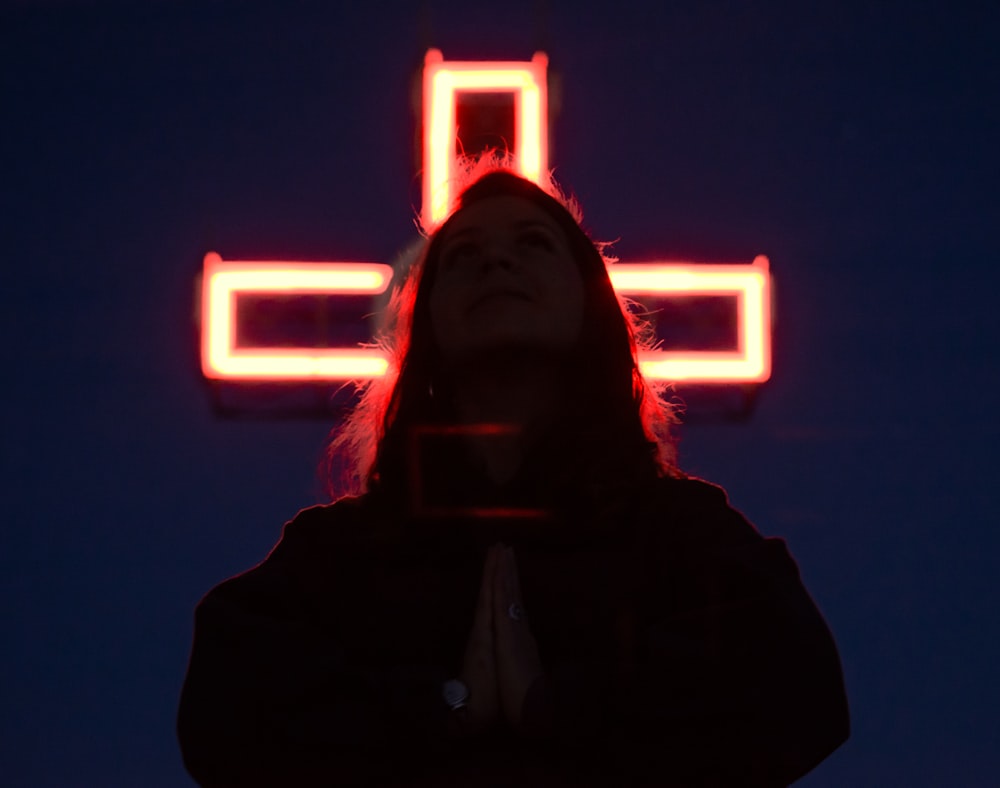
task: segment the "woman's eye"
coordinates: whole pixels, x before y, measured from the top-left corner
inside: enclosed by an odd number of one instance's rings
[[[474,243],[470,242],[465,242],[453,246],[446,249],[442,256],[442,265],[446,268],[451,268],[474,262],[477,258],[479,254],[478,246]]]
[[[522,245],[534,248],[542,249],[547,251],[551,251],[553,247],[553,243],[548,234],[542,231],[528,231],[521,234],[519,240]]]

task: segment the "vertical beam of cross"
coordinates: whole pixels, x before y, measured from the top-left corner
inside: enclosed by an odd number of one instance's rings
[[[537,183],[548,170],[548,128],[547,55],[537,52],[529,62],[444,61],[441,51],[433,48],[426,54],[423,81],[423,159],[424,163],[422,216],[424,228],[433,228],[444,220],[452,207],[456,174],[456,140],[461,142],[463,138],[457,122],[457,108],[464,95],[497,93],[512,95],[514,140],[506,140],[518,174]]]

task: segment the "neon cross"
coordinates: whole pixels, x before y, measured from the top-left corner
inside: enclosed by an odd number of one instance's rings
[[[385,375],[389,362],[378,349],[357,347],[283,347],[253,346],[239,340],[237,328],[237,301],[240,294],[317,294],[370,300],[390,287],[392,268],[381,263],[224,261],[216,252],[205,255],[201,291],[201,368],[206,378],[218,381],[327,381],[364,380]],[[612,283],[618,293],[640,302],[695,296],[716,296],[736,299],[736,347],[724,350],[661,350],[643,353],[639,364],[647,378],[687,383],[754,384],[768,380],[771,370],[771,282],[768,258],[758,255],[751,264],[730,265],[657,261],[610,265]],[[456,140],[462,141],[455,108],[471,94],[512,94],[514,113],[514,136],[509,149],[519,173],[537,183],[547,170],[547,57],[539,52],[528,62],[471,62],[445,61],[440,51],[431,49],[425,58],[423,90],[424,165],[422,217],[426,228],[441,224],[453,206],[452,187],[457,159]]]
[[[455,111],[460,93],[513,93],[515,141],[509,141],[517,171],[524,177],[537,183],[548,168],[548,142],[543,123],[547,126],[547,55],[537,52],[529,62],[476,62],[444,61],[440,50],[432,49],[426,54],[423,85],[424,133],[423,223],[425,228],[432,228],[444,220],[452,208],[456,158],[454,147],[458,134]]]

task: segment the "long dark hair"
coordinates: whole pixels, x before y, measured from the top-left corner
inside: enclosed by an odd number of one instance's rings
[[[326,469],[331,495],[377,492],[403,496],[407,482],[407,441],[416,426],[447,423],[455,417],[435,386],[435,371],[440,358],[431,329],[429,298],[435,279],[442,243],[452,217],[463,208],[488,198],[504,195],[520,197],[543,209],[562,229],[579,268],[585,294],[583,331],[569,365],[574,374],[571,386],[540,447],[548,481],[557,500],[564,495],[593,502],[658,476],[679,475],[670,428],[675,421],[672,409],[644,379],[637,364],[637,351],[648,343],[645,327],[632,305],[620,298],[611,286],[603,245],[594,243],[581,227],[579,208],[551,182],[545,189],[515,174],[495,159],[480,162],[471,169],[470,184],[461,192],[451,217],[429,235],[418,258],[391,297],[380,343],[390,354],[390,370],[384,378],[369,383],[356,406],[330,442]]]

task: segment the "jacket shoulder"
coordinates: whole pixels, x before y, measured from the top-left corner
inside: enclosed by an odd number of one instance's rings
[[[680,503],[698,503],[728,506],[728,494],[721,486],[693,476],[683,476],[681,477],[665,477],[657,480],[655,489],[658,494],[671,497]]]
[[[738,530],[747,529],[756,534],[756,530],[739,511],[731,506],[727,492],[720,486],[694,477],[660,478],[643,498],[644,507],[649,514],[661,513],[663,517],[669,518],[679,525],[686,521],[697,520],[703,529],[715,522],[730,527],[738,526]]]
[[[281,538],[267,557],[293,550],[348,544],[362,533],[364,497],[343,497],[332,503],[312,506],[301,510],[283,526]]]
[[[644,529],[651,544],[667,553],[710,556],[719,561],[738,564],[764,562],[781,575],[798,575],[797,568],[783,539],[772,536],[765,537],[742,513],[731,505],[726,491],[720,486],[695,478],[661,479],[644,498],[641,509]]]
[[[222,582],[210,591],[199,607],[215,600],[229,600],[252,606],[277,604],[280,600],[298,596],[306,588],[316,586],[337,567],[350,560],[351,548],[364,531],[362,514],[363,502],[361,498],[342,498],[331,504],[313,506],[300,511],[283,526],[281,536],[264,560],[255,566]]]

